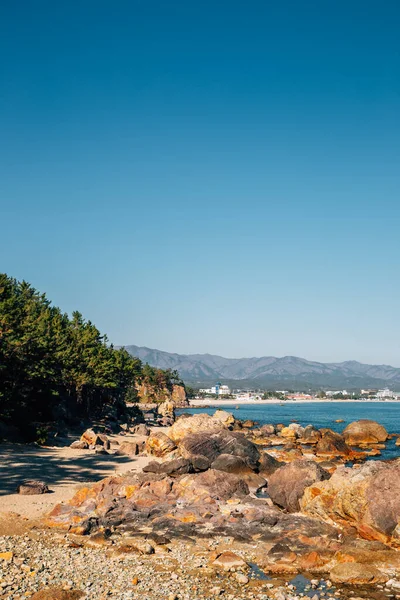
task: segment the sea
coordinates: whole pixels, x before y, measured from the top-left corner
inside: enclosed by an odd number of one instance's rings
[[[267,404],[231,405],[218,406],[210,404],[210,408],[201,407],[180,409],[179,413],[193,414],[204,413],[213,414],[218,407],[233,414],[235,418],[242,420],[251,420],[261,425],[269,423],[275,424],[282,423],[287,425],[294,421],[304,426],[311,424],[317,428],[329,428],[340,433],[350,422],[362,419],[369,419],[377,421],[385,427],[389,433],[400,433],[400,402],[345,402],[324,402]],[[400,447],[395,445],[395,439],[386,441],[386,448],[381,451],[381,456],[372,458],[378,460],[395,458],[400,457]],[[343,419],[344,423],[335,423],[339,419]]]

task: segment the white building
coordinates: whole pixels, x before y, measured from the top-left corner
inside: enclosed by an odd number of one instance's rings
[[[220,396],[227,395],[231,395],[231,391],[230,389],[227,385],[223,385],[219,383],[216,384],[216,385],[210,388],[200,389],[199,392],[201,393]]]
[[[376,393],[377,398],[394,398],[397,396],[394,392],[387,388],[384,389],[380,390]]]

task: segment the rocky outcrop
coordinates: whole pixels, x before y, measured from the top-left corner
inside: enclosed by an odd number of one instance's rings
[[[259,461],[258,469],[260,474],[264,477],[268,479],[270,475],[271,475],[278,469],[285,464],[279,461],[269,454],[265,452],[262,452]]]
[[[344,526],[350,525],[356,528],[361,536],[365,538],[400,545],[400,528],[398,524],[400,517],[400,460],[390,462],[372,461],[366,463],[359,467],[348,468],[342,467],[338,468],[329,481],[318,481],[306,489],[300,503],[302,511],[311,516],[315,517]]]
[[[213,416],[203,413],[197,414],[189,417],[185,416],[181,416],[170,428],[168,434],[171,439],[177,443],[190,434],[203,432],[212,433],[221,431],[221,430],[229,427],[234,423],[234,419],[232,415],[224,411],[217,411]]]
[[[225,430],[221,430],[213,433],[202,432],[190,434],[183,439],[179,445],[179,450],[182,456],[189,459],[193,456],[203,456],[212,462],[218,457],[223,454],[228,454],[243,459],[248,467],[253,469],[257,468],[260,455],[258,447],[240,433],[232,432]]]
[[[189,405],[188,401],[185,386],[181,385],[174,384],[173,387],[171,399],[174,403],[177,408],[183,408]]]
[[[268,492],[273,502],[280,507],[292,512],[297,512],[300,508],[300,500],[303,495],[306,488],[316,482],[323,481],[329,479],[330,474],[313,461],[300,460],[296,460],[276,470],[268,479]]]
[[[176,445],[171,438],[162,432],[153,432],[147,438],[145,443],[145,447],[148,454],[153,455],[157,457],[164,457],[175,449]]]
[[[343,436],[347,444],[353,446],[376,444],[384,442],[388,439],[388,433],[384,427],[375,421],[366,419],[362,419],[351,423],[343,430]]]

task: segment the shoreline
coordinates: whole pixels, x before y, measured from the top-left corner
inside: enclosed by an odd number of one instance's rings
[[[315,398],[311,399],[287,400],[274,399],[260,400],[233,400],[195,399],[189,400],[189,408],[193,408],[227,406],[243,406],[260,405],[291,404],[302,404],[319,403],[330,404],[334,403],[347,404],[353,403],[368,404],[376,403],[377,404],[385,404],[389,403],[400,404],[400,400],[386,399],[388,400],[376,400],[356,399],[352,400],[346,399],[331,399],[333,400]]]

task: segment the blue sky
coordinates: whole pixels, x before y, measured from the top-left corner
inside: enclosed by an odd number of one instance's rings
[[[400,4],[396,1],[210,2],[110,1],[32,2],[2,2],[0,9],[0,133],[1,270],[32,283],[66,311],[78,309],[117,344],[137,344],[178,352],[210,352],[227,356],[298,355],[315,360],[334,361],[349,359],[400,366],[399,344],[400,180]]]

